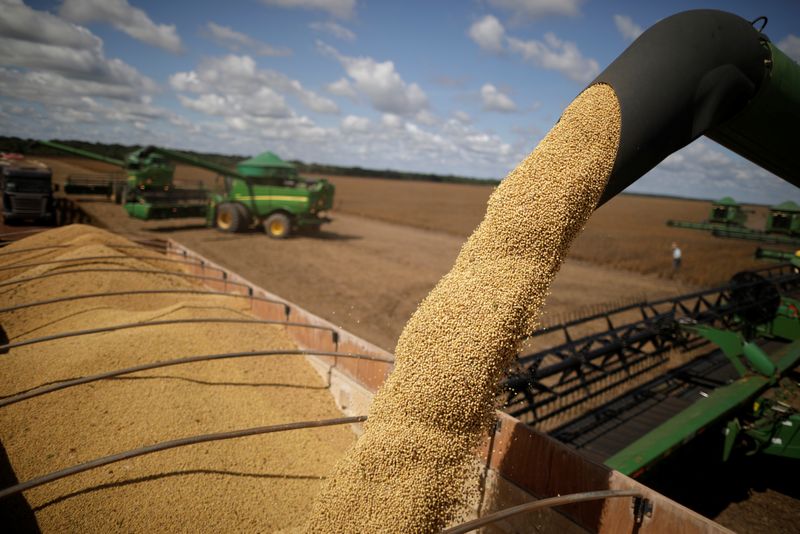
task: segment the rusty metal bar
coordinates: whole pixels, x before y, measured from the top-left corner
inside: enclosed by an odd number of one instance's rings
[[[248,357],[293,355],[328,356],[388,363],[394,363],[393,360],[366,354],[345,353],[326,351],[313,351],[290,349],[292,350],[277,350],[225,353],[193,356],[144,364],[83,377],[61,381],[0,399],[0,408],[18,402],[75,386],[137,372],[198,362]]]
[[[207,267],[221,272],[224,270],[216,267],[206,266],[202,260],[184,260],[135,255],[115,256],[106,255],[104,256],[92,256],[64,259],[41,262],[20,264],[16,263],[4,266],[0,266],[0,271],[10,270],[47,265],[53,265],[71,262],[88,261],[108,259],[124,260],[131,259],[159,261],[173,263],[190,265]]]
[[[642,492],[635,490],[601,490],[571,494],[537,500],[513,507],[507,508],[498,512],[473,520],[469,521],[443,531],[442,534],[462,534],[470,532],[484,526],[507,518],[516,515],[534,510],[609,498],[628,497],[643,498]]]
[[[16,254],[41,250],[70,248],[72,245],[46,245],[44,246],[30,247],[12,251],[0,251],[0,257]],[[104,245],[110,248],[124,248],[147,249],[148,247],[153,248],[162,248],[164,247],[153,245]],[[10,244],[10,242],[5,244]]]
[[[328,331],[332,334],[333,342],[338,344],[338,332],[329,327],[285,321],[254,319],[216,318],[192,318],[186,319],[163,320],[137,323],[127,323],[90,329],[73,331],[49,335],[0,345],[0,354],[7,353],[10,349],[72,337],[136,328],[177,324],[219,323],[228,324],[255,324],[288,326],[322,330]]]
[[[169,449],[207,442],[231,439],[255,435],[303,429],[358,423],[366,421],[367,416],[350,417],[292,423],[259,427],[180,438],[143,447],[107,456],[44,475],[16,485],[0,490],[0,499],[37,487],[62,478],[121,461]]]
[[[46,273],[39,275],[14,280],[0,283],[0,287],[4,287],[55,276],[70,274],[92,272],[126,272],[148,274],[157,274],[185,278],[204,280],[221,281],[227,284],[236,285],[250,289],[248,285],[241,283],[227,280],[226,271],[221,271],[224,277],[216,277],[158,270],[143,269],[123,268],[118,269],[114,268],[110,269],[90,268],[82,269],[66,270]]]
[[[221,292],[217,291],[188,289],[155,289],[153,290],[138,290],[106,292],[75,295],[37,301],[0,308],[0,313],[5,313],[38,306],[92,298],[113,297],[119,296],[134,295],[173,294],[190,294],[220,296],[239,298],[245,298],[257,301],[283,305],[285,314],[288,320],[291,308],[287,303],[274,299],[246,294]]]

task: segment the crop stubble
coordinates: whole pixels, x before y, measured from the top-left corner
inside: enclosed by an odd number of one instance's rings
[[[557,124],[533,152],[502,182],[490,199],[485,218],[464,245],[454,265],[417,309],[400,336],[395,353],[396,367],[373,401],[364,434],[342,459],[320,493],[306,529],[317,532],[432,532],[442,528],[462,511],[472,492],[464,490],[475,448],[492,424],[497,384],[514,357],[518,340],[535,325],[540,309],[568,247],[596,205],[616,157],[621,115],[615,93],[608,85],[595,85],[585,91],[567,108]]]

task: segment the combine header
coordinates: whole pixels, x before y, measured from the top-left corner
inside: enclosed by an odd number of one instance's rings
[[[698,223],[693,222],[669,220],[667,226],[703,230],[709,230],[735,228],[744,228],[747,220],[747,211],[742,208],[740,204],[730,197],[725,197],[717,201],[712,203],[710,215],[706,221]]]
[[[584,452],[588,456],[626,474],[638,476],[707,429],[719,429],[719,457],[726,460],[734,449],[749,447],[749,454],[757,451],[800,459],[800,391],[796,368],[800,360],[800,269],[788,264],[736,274],[726,286],[654,302],[642,302],[537,331],[530,337],[539,344],[559,338],[552,347],[519,356],[518,366],[505,382],[507,412]]]
[[[793,202],[789,201],[771,207],[764,230],[757,230],[745,226],[747,216],[745,210],[730,197],[726,197],[712,204],[711,215],[709,219],[700,223],[684,221],[668,220],[667,225],[673,227],[709,231],[716,237],[749,240],[770,244],[780,244],[794,246],[800,246],[800,206]]]

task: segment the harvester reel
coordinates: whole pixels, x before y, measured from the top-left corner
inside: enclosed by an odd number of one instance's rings
[[[774,284],[756,273],[748,271],[744,271],[734,275],[731,280],[731,303],[736,310],[736,315],[748,323],[755,325],[769,322],[775,318],[781,301],[780,293]]]

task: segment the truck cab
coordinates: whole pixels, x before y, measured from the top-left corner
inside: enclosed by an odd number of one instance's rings
[[[4,154],[0,159],[0,191],[2,191],[2,204],[3,218],[6,223],[29,221],[41,223],[49,223],[54,219],[55,213],[54,209],[52,175],[51,169],[41,162],[24,159],[20,156]]]

